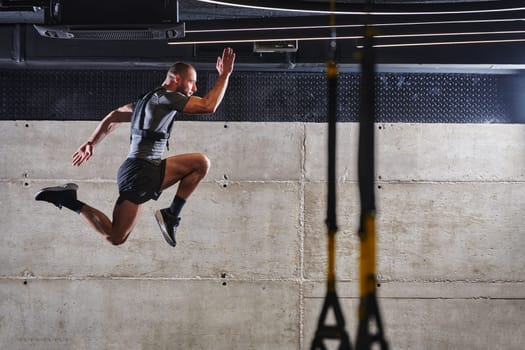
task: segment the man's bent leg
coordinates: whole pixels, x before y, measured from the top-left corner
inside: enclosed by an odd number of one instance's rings
[[[191,195],[200,182],[206,175],[208,171],[210,163],[208,158],[203,153],[193,153],[174,156],[166,159],[166,164],[164,180],[161,189],[165,189],[179,181],[179,185],[176,194],[169,208],[169,213],[176,218],[179,216],[181,210],[185,203],[187,198]]]
[[[169,208],[162,209],[156,211],[155,216],[164,237],[171,246],[176,246],[176,232],[180,222],[179,214],[187,199],[193,192],[197,186],[207,173],[209,168],[209,159],[203,154],[197,153],[173,156],[166,159],[166,165],[164,179],[160,189],[163,190],[178,182],[179,184],[176,194]]]
[[[210,163],[209,159],[203,153],[192,153],[173,156],[166,159],[166,166],[164,178],[161,188],[162,191],[180,181],[177,193],[178,196],[185,200],[190,196],[200,182],[206,175],[209,169]]]
[[[124,199],[121,203],[115,205],[113,213],[113,222],[103,213],[96,209],[88,205],[83,206],[80,214],[88,223],[93,228],[111,243],[114,245],[119,245],[125,242],[131,232],[135,226],[141,210],[142,208],[142,204],[136,204]]]

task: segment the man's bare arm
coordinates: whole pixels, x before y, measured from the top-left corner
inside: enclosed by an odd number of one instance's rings
[[[235,59],[235,54],[231,48],[225,48],[223,52],[222,57],[218,57],[216,67],[219,74],[218,78],[213,88],[203,97],[191,96],[183,110],[184,113],[205,114],[214,113],[222,101],[227,88],[230,76],[233,70]]]
[[[127,104],[112,111],[100,122],[88,140],[81,145],[72,156],[72,165],[79,166],[93,155],[93,147],[100,142],[110,133],[116,129],[122,122],[130,122],[133,110],[132,104]]]

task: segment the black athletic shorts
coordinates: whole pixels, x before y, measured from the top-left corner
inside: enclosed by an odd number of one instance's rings
[[[151,199],[157,200],[161,194],[161,187],[164,177],[166,164],[166,160],[162,160],[158,165],[152,162],[146,160],[133,158],[128,158],[123,163],[119,169],[117,179],[120,195],[117,201],[117,205],[126,199],[136,204],[141,204],[146,202]]]

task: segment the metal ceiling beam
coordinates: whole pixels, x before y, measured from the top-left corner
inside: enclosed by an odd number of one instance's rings
[[[437,14],[499,12],[505,12],[525,9],[525,4],[520,0],[501,0],[497,1],[481,1],[473,2],[469,1],[439,2],[418,2],[402,3],[398,2],[394,3],[375,3],[368,5],[366,0],[359,3],[337,2],[335,12],[339,14],[363,14],[367,13],[392,15],[403,14],[411,15],[416,14]],[[196,0],[203,3],[264,10],[272,10],[293,11],[305,13],[329,13],[329,5],[327,1],[312,1],[290,0],[285,1],[275,0],[270,0],[262,2],[257,0]]]

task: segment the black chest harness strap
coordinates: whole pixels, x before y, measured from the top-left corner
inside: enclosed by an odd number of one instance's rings
[[[148,102],[156,92],[165,89],[160,87],[149,92],[142,97],[137,104],[132,120],[133,123],[131,131],[131,135],[137,135],[145,139],[156,141],[167,139],[166,146],[169,151],[169,142],[168,140],[170,136],[173,123],[175,118],[172,119],[168,127],[167,132],[161,132],[145,129],[144,128],[145,110]],[[140,113],[138,123],[135,122],[137,116],[136,113]]]

